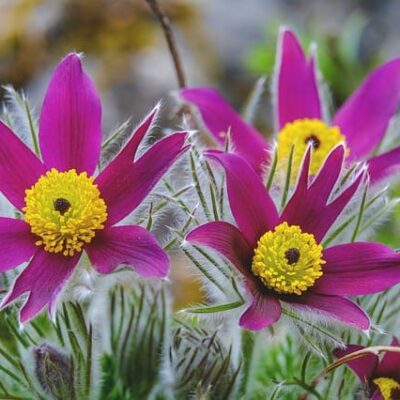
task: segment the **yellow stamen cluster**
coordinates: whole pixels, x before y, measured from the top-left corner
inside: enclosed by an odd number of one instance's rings
[[[276,227],[274,231],[268,231],[260,238],[252,260],[252,271],[263,283],[267,287],[283,294],[295,294],[300,295],[309,288],[313,286],[316,280],[322,276],[322,265],[326,263],[322,258],[322,246],[318,244],[312,234],[303,233],[299,226],[294,225],[290,226],[285,222]]]
[[[107,218],[107,207],[99,192],[97,185],[93,184],[94,177],[88,177],[85,172],[78,174],[74,169],[64,172],[60,172],[53,168],[40,178],[33,187],[27,190],[25,200],[26,206],[23,210],[25,214],[25,220],[30,225],[32,233],[40,238],[35,245],[44,245],[45,250],[54,253],[61,253],[65,256],[72,256],[77,252],[81,252],[84,243],[90,243],[95,235],[95,231],[102,229]]]
[[[329,127],[322,121],[318,119],[300,119],[291,123],[287,123],[278,134],[277,138],[278,142],[277,154],[278,158],[279,168],[286,170],[290,154],[293,146],[293,153],[292,166],[293,176],[296,177],[306,150],[308,145],[311,144],[313,148],[311,157],[310,172],[313,176],[317,173],[327,156],[334,147],[340,143],[345,142],[345,137],[341,133],[338,127]],[[347,148],[346,152],[347,156],[349,152]]]
[[[396,400],[393,396],[393,391],[396,390],[400,390],[400,384],[393,379],[391,378],[384,377],[380,377],[373,380],[373,383],[377,386],[378,386],[380,392],[384,400]]]

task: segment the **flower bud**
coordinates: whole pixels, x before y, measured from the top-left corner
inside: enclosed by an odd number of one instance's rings
[[[45,391],[52,394],[53,397],[57,399],[68,399],[73,391],[74,383],[73,369],[70,361],[66,354],[62,353],[58,349],[45,342],[42,344],[34,348],[35,372],[40,384]]]

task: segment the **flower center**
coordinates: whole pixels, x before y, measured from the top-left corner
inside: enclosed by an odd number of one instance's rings
[[[296,248],[289,248],[285,253],[285,257],[287,261],[288,264],[291,265],[295,263],[299,260],[300,256],[300,251]]]
[[[73,256],[76,252],[80,252],[85,243],[90,243],[95,235],[95,231],[103,229],[107,216],[107,207],[97,187],[93,182],[93,177],[88,178],[86,172],[78,174],[74,169],[64,172],[60,172],[53,168],[44,175],[40,177],[36,184],[26,191],[24,214],[26,222],[31,226],[31,232],[40,238],[35,245],[44,245],[45,250],[54,253],[61,253],[65,256]]]
[[[68,210],[71,206],[70,202],[66,199],[62,198],[57,198],[54,202],[54,209],[60,213],[62,215],[64,215]]]
[[[400,385],[398,382],[391,378],[384,377],[380,377],[373,380],[373,383],[377,386],[384,400],[392,400],[396,399],[393,396],[393,391],[398,390],[400,390]]]
[[[322,246],[317,243],[313,235],[301,231],[300,227],[295,225],[290,226],[285,222],[276,227],[274,231],[267,231],[259,240],[252,261],[252,270],[253,274],[260,278],[264,285],[274,290],[279,293],[300,295],[309,288],[313,286],[316,280],[322,276],[322,265],[326,263],[322,258]]]
[[[300,119],[291,123],[287,123],[278,134],[277,138],[278,142],[278,161],[282,170],[287,169],[287,165],[292,146],[294,146],[292,165],[293,176],[296,177],[302,161],[303,157],[308,145],[311,144],[313,148],[311,160],[310,171],[312,175],[316,174],[331,150],[338,144],[345,141],[345,137],[336,126],[332,127],[327,126],[324,122],[318,119]],[[346,149],[346,155],[349,155],[349,149]]]

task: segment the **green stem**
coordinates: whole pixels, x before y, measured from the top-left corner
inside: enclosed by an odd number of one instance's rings
[[[254,398],[255,373],[260,353],[260,348],[262,345],[260,342],[262,335],[244,330],[242,332],[242,344],[244,359],[243,372],[242,387],[243,399],[249,399]]]
[[[313,387],[303,382],[296,378],[294,378],[294,383],[292,383],[301,387],[309,393],[316,397],[316,398],[320,400],[324,400],[321,394],[316,391]]]

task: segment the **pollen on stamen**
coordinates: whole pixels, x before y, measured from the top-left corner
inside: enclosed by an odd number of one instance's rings
[[[326,157],[335,146],[341,143],[345,143],[345,137],[340,131],[339,127],[335,126],[329,126],[321,120],[317,119],[299,119],[285,125],[278,134],[277,139],[278,149],[278,167],[286,171],[289,158],[293,146],[294,150],[292,164],[293,178],[295,179],[307,147],[311,144],[313,150],[311,156],[310,172],[313,176],[318,172]],[[349,149],[346,147],[346,155],[349,156]]]
[[[325,262],[322,257],[322,246],[317,243],[313,235],[301,231],[300,227],[295,225],[290,226],[285,222],[276,227],[274,231],[268,231],[260,238],[252,260],[252,271],[254,275],[258,277],[265,286],[279,293],[300,295],[314,285],[316,280],[323,275],[322,266]]]
[[[385,377],[381,377],[373,380],[373,382],[378,388],[384,400],[395,400],[395,397],[393,397],[393,392],[395,391],[399,391],[400,389],[400,385],[398,382],[391,378]]]
[[[104,224],[107,218],[107,207],[97,187],[93,182],[93,177],[87,177],[86,173],[78,173],[73,169],[62,173],[53,168],[40,178],[33,187],[27,190],[25,200],[26,206],[23,210],[25,214],[25,220],[30,225],[32,233],[38,236],[36,246],[43,246],[45,251],[56,253],[61,253],[65,256],[72,256],[76,253],[82,251],[85,244],[90,243],[95,236],[97,230],[104,229]]]

